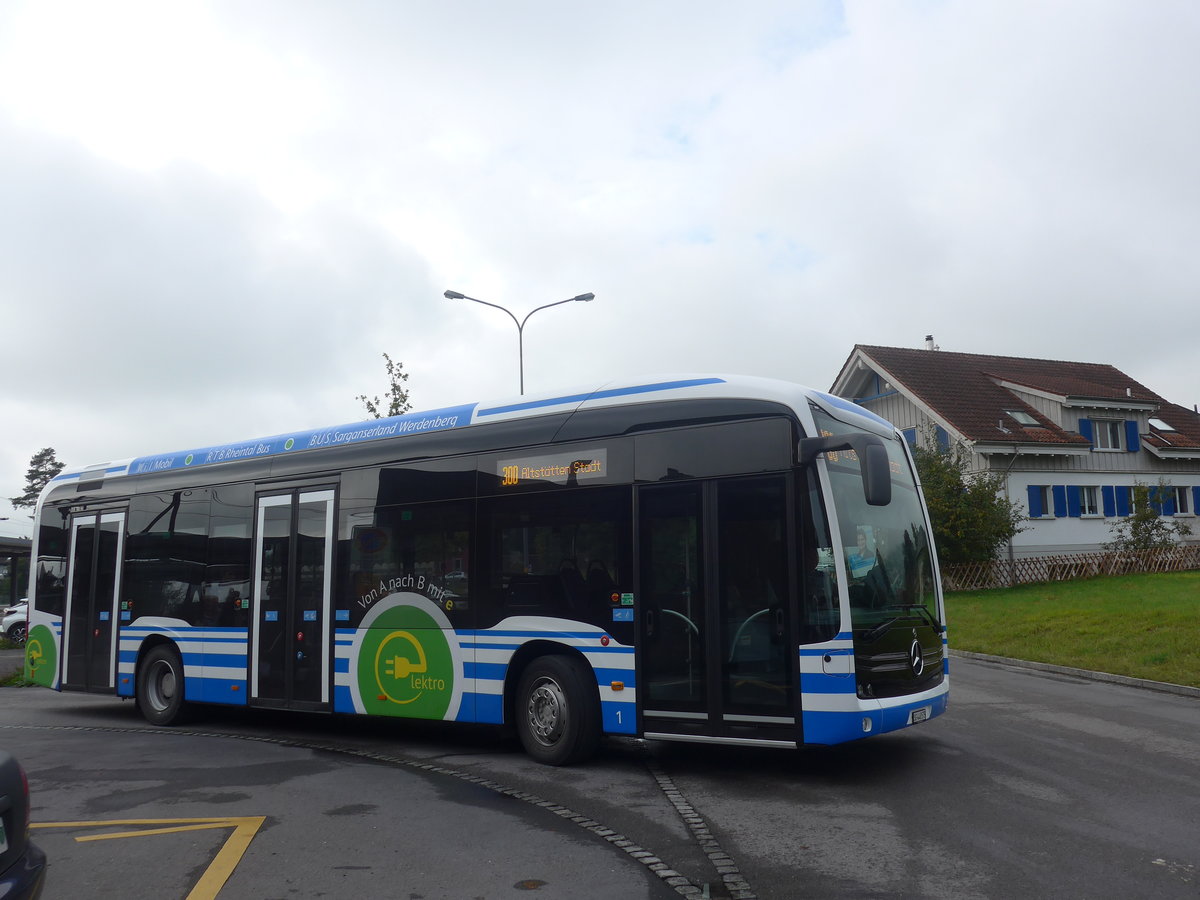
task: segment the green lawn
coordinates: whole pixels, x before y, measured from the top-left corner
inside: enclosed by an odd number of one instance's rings
[[[1124,576],[1022,586],[1012,589],[954,592],[946,594],[949,643],[952,648],[1200,687],[1200,572],[1188,572]]]

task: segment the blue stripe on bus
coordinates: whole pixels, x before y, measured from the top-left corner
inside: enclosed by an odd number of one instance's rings
[[[837,676],[820,673],[801,673],[800,678],[801,693],[816,694],[857,694],[856,679],[850,675]]]
[[[656,383],[582,393],[538,400],[520,402],[504,406],[478,410],[478,417],[547,407],[598,399],[605,399],[668,390],[674,390],[690,387],[723,383],[725,379],[715,378],[698,378],[692,379]]]
[[[355,713],[356,711],[354,706],[353,697],[350,687],[345,685],[335,685],[333,699],[334,707],[334,711],[340,713]]]
[[[471,721],[487,724],[503,724],[503,699],[500,695],[486,694],[468,694],[464,693],[463,698],[464,702],[457,721]],[[463,708],[467,707],[466,701],[469,696],[473,700],[474,712],[474,717],[470,719],[463,718]]]
[[[505,650],[515,651],[519,649],[523,644],[500,644],[484,643],[460,642],[459,646],[464,649]]]
[[[636,704],[632,702],[604,701],[602,705],[602,720],[604,733],[636,734]]]
[[[248,656],[244,654],[215,654],[198,651],[196,652],[182,652],[182,660],[185,667],[234,668],[247,669]],[[121,662],[135,662],[137,657],[136,651],[127,657],[128,651],[122,651]]]
[[[236,705],[246,705],[247,699],[246,681],[237,679],[203,678],[190,677],[185,680],[185,697],[190,701]]]
[[[848,411],[885,426],[891,431],[896,426],[872,412],[852,402],[833,395],[817,391],[811,392],[818,400],[830,406]]]
[[[494,681],[502,681],[505,677],[508,665],[499,663],[483,663],[465,662],[463,667],[465,677]]]
[[[315,448],[347,445],[414,434],[446,430],[469,425],[477,404],[473,403],[374,420],[247,440],[229,444],[211,446],[136,458],[127,465],[131,475],[172,470],[247,459],[258,459]]]
[[[803,710],[802,715],[805,744],[835,744],[893,731],[908,727],[912,710],[926,707],[930,708],[929,718],[935,718],[946,711],[947,695],[943,694],[931,700],[916,701],[892,707],[868,709],[842,712]],[[863,731],[863,720],[871,720],[871,731]]]
[[[863,732],[862,721],[866,714],[857,711],[839,712],[803,710],[802,715],[803,737],[805,744],[836,744],[865,737],[876,732]]]

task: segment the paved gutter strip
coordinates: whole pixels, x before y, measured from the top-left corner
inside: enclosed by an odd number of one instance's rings
[[[1200,688],[1189,686],[1155,681],[1108,673],[990,655],[950,648],[949,652],[950,656],[964,658],[991,664],[1032,670],[1075,677],[1083,679],[1160,692],[1200,699]]]
[[[668,775],[647,759],[646,766],[658,783],[664,794],[673,805],[716,870],[731,900],[758,900],[757,895],[738,867],[713,836],[705,821],[693,808]],[[706,885],[705,897],[709,896]]]

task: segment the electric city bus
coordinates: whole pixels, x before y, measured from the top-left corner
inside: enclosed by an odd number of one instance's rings
[[[554,766],[586,759],[604,735],[787,748],[835,744],[922,723],[946,710],[948,686],[944,609],[930,527],[908,446],[895,427],[851,402],[785,382],[739,377],[675,377],[648,382],[613,382],[591,390],[448,408],[63,471],[47,485],[37,505],[25,675],[45,687],[132,697],[149,722],[171,726],[205,703],[511,725],[532,757]]]

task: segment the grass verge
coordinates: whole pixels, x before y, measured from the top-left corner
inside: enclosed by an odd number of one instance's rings
[[[946,600],[951,648],[1200,687],[1200,572],[1187,572],[1134,575],[1028,585],[1007,589],[947,593]]]

